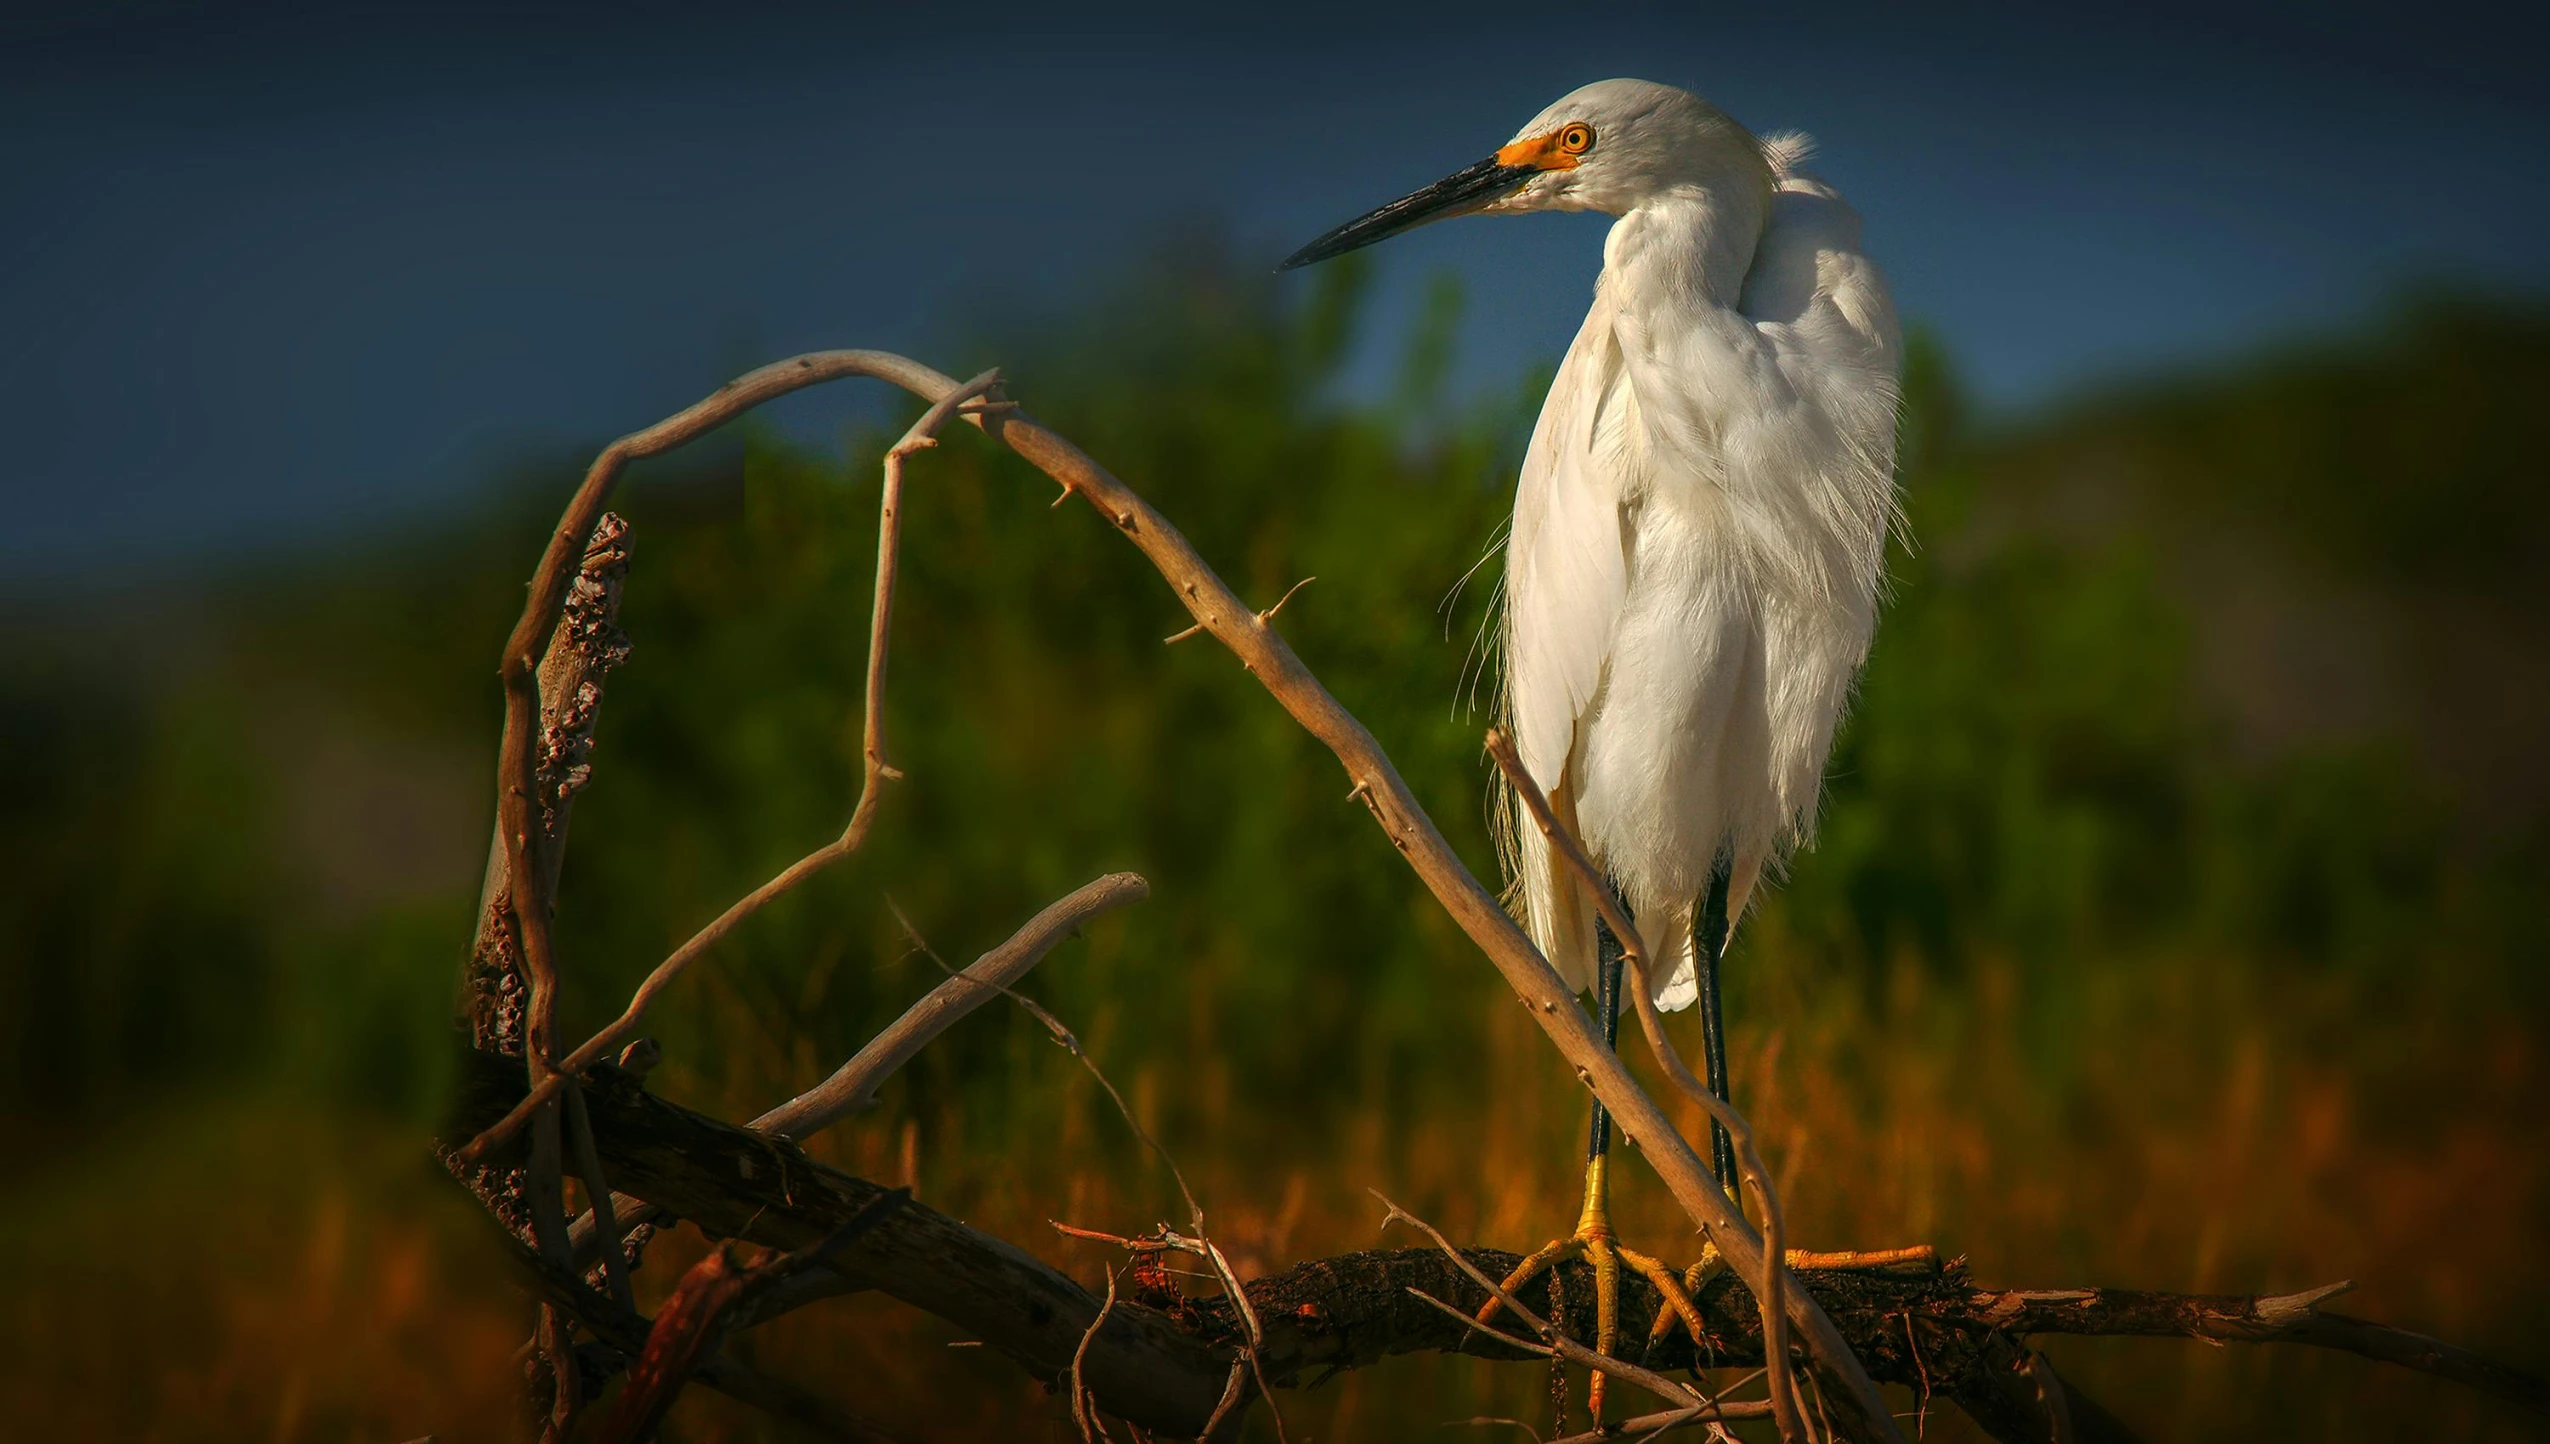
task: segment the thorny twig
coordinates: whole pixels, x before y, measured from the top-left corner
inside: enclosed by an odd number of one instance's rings
[[[1147,898],[1150,885],[1137,873],[1113,873],[1098,878],[1044,908],[1001,944],[961,971],[949,970],[947,979],[915,1003],[819,1085],[754,1119],[752,1128],[801,1140],[846,1115],[873,1105],[877,1086],[948,1028],[1032,970],[1057,945],[1102,914]],[[898,909],[895,915],[909,937],[918,936]]]
[[[1785,1275],[1785,1223],[1781,1203],[1754,1148],[1748,1123],[1691,1072],[1665,1031],[1654,1002],[1647,963],[1639,933],[1600,872],[1570,830],[1556,816],[1545,795],[1523,765],[1507,732],[1492,727],[1485,736],[1486,749],[1550,843],[1568,862],[1621,947],[1641,1028],[1658,1062],[1679,1088],[1721,1124],[1735,1143],[1744,1183],[1752,1189],[1764,1215],[1764,1264],[1758,1280],[1751,1280],[1761,1309],[1770,1395],[1783,1439],[1812,1438],[1801,1412],[1788,1360],[1782,1294]]]
[[[966,402],[984,396],[1000,384],[996,368],[944,393],[886,453],[863,714],[863,776],[860,794],[841,836],[802,858],[735,903],[661,962],[637,988],[621,1015],[578,1047],[555,1070],[559,1075],[583,1072],[633,1035],[647,1007],[676,978],[763,906],[864,845],[886,782],[902,775],[887,762],[883,734],[883,707],[897,562],[904,460],[915,451],[935,445],[935,434]],[[533,1090],[513,1113],[461,1150],[460,1162],[470,1165],[501,1144],[559,1087],[554,1078],[535,1076]],[[545,919],[537,929],[525,925],[526,957],[531,957],[530,934],[539,933],[541,957],[547,957],[548,933]],[[535,1044],[545,992],[534,982]]]

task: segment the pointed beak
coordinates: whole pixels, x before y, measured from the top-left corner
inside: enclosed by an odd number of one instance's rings
[[[1509,164],[1502,155],[1492,156],[1412,194],[1393,201],[1324,234],[1295,252],[1276,268],[1282,272],[1319,262],[1378,242],[1432,221],[1470,213],[1513,193],[1543,169],[1534,164]]]

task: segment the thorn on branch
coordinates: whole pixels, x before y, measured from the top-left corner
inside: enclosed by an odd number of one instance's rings
[[[1298,581],[1289,589],[1271,606],[1255,614],[1256,620],[1261,627],[1270,621],[1297,592],[1317,579],[1315,575],[1305,577]]]

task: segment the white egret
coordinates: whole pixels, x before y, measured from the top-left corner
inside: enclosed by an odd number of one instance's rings
[[[1832,735],[1871,640],[1886,541],[1898,515],[1893,477],[1900,348],[1891,301],[1850,207],[1802,168],[1803,137],[1758,138],[1706,101],[1677,88],[1624,78],[1587,85],[1546,108],[1491,157],[1321,236],[1283,263],[1290,270],[1456,214],[1591,210],[1615,215],[1592,305],[1548,392],[1520,476],[1508,549],[1503,644],[1506,717],[1525,767],[1618,890],[1654,968],[1655,1001],[1666,1010],[1701,1003],[1709,1087],[1728,1091],[1717,963],[1764,870],[1810,836]],[[1554,966],[1578,990],[1592,986],[1605,1039],[1616,1040],[1621,954],[1582,886],[1525,815],[1505,829],[1511,902]],[[1611,1350],[1619,1260],[1676,1294],[1664,1266],[1611,1243],[1607,1206],[1608,1120],[1594,1105],[1584,1210],[1576,1235],[1532,1256],[1516,1281],[1564,1256],[1587,1256],[1596,1267],[1603,1351]],[[1733,1182],[1728,1140],[1713,1124],[1713,1157],[1722,1185]]]

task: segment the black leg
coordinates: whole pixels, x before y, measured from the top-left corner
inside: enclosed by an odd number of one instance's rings
[[[1731,860],[1722,858],[1714,870],[1704,905],[1695,924],[1705,1057],[1705,1082],[1720,1100],[1730,1099],[1720,986],[1720,965],[1729,934],[1728,908]],[[1713,1119],[1711,1125],[1713,1167],[1721,1186],[1732,1192],[1735,1187],[1735,1166],[1731,1140],[1726,1130]]]
[[[1618,1023],[1625,952],[1607,924],[1597,920],[1598,965],[1596,998],[1597,1020],[1605,1046],[1616,1052]],[[1602,1158],[1608,1149],[1609,1121],[1607,1111],[1598,1099],[1592,1104],[1588,1149],[1588,1162]]]

